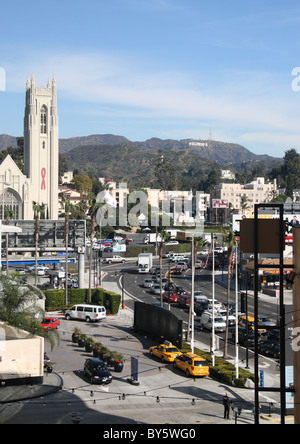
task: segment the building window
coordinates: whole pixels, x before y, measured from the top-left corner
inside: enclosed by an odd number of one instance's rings
[[[46,134],[47,130],[47,110],[45,106],[44,105],[41,109],[41,134]]]

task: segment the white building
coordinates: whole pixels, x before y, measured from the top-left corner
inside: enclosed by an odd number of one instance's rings
[[[275,179],[274,182],[266,183],[264,178],[258,178],[249,184],[245,185],[230,183],[222,183],[214,187],[211,193],[211,200],[216,199],[227,200],[233,209],[240,210],[242,209],[242,197],[245,201],[245,204],[251,212],[253,210],[255,204],[262,203],[267,203],[271,201],[274,197],[274,193],[277,194],[277,183]]]
[[[49,80],[47,86],[39,88],[35,86],[35,80],[32,75],[30,82],[27,78],[24,123],[24,175],[20,170],[11,157],[7,156],[0,166],[0,219],[4,219],[4,210],[6,206],[14,212],[14,219],[33,219],[33,201],[46,204],[46,214],[49,219],[57,219],[58,215],[58,126],[56,84],[54,77],[51,85]]]

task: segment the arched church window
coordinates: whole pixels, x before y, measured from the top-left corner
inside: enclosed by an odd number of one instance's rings
[[[0,220],[4,220],[5,210],[5,208],[7,208],[12,211],[13,211],[13,219],[19,219],[22,214],[22,203],[20,199],[16,196],[14,192],[12,192],[8,189],[6,189],[0,196]]]
[[[45,106],[44,105],[41,109],[41,134],[46,134],[47,130],[47,110]]]

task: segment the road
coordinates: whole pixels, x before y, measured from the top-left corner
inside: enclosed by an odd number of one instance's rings
[[[110,280],[118,283],[122,293],[122,281],[127,295],[133,296],[126,303],[130,308],[134,309],[134,300],[137,299],[143,302],[152,304],[160,302],[160,297],[152,294],[150,290],[143,288],[143,281],[147,275],[138,275],[135,261],[128,261],[126,264],[118,265],[103,266],[103,271],[107,273],[105,280]],[[260,355],[259,360],[259,368],[267,374],[265,378],[269,387],[279,386],[279,369],[277,361],[268,357]],[[212,273],[208,270],[196,270],[195,283],[195,290],[202,290],[205,295],[210,299],[212,298]],[[278,312],[277,303],[270,298],[259,302],[259,314],[269,316],[276,321]],[[219,301],[223,303],[227,301],[227,284],[225,281],[225,275],[226,271],[224,271],[224,280],[222,286],[222,275],[221,271],[215,285],[215,298]],[[211,335],[209,332],[200,330],[199,321],[199,317],[195,315],[195,340],[200,342],[206,345],[206,350],[210,350]],[[180,276],[172,276],[173,281],[178,285],[180,285],[189,292],[191,291],[191,270],[189,269]],[[171,304],[171,310],[185,322],[187,327],[188,319],[188,310],[179,308],[175,304]],[[246,367],[246,348],[239,346],[239,357],[240,367]],[[254,303],[253,296],[250,294],[248,298],[248,310],[250,315],[254,313]],[[248,365],[253,371],[254,359],[254,353],[249,348],[248,353]],[[231,341],[228,346],[229,359],[235,359],[235,349],[234,345]],[[167,274],[169,267],[169,260],[163,260],[163,274]],[[224,346],[224,334],[220,334],[220,354]],[[233,291],[231,296],[233,301],[235,297],[235,292]],[[158,260],[154,263],[154,267],[159,266]],[[167,302],[164,307],[168,307]]]

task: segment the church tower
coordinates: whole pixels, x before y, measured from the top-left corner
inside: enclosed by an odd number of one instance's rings
[[[58,219],[58,169],[59,155],[57,101],[56,82],[54,76],[51,84],[49,80],[46,87],[42,86],[41,88],[36,87],[33,74],[31,80],[27,79],[26,88],[26,97],[24,123],[24,173],[28,178],[30,185],[30,201],[24,202],[24,215],[27,215],[28,219],[33,218],[32,202],[35,201],[39,204],[46,203],[46,213],[49,219]]]

